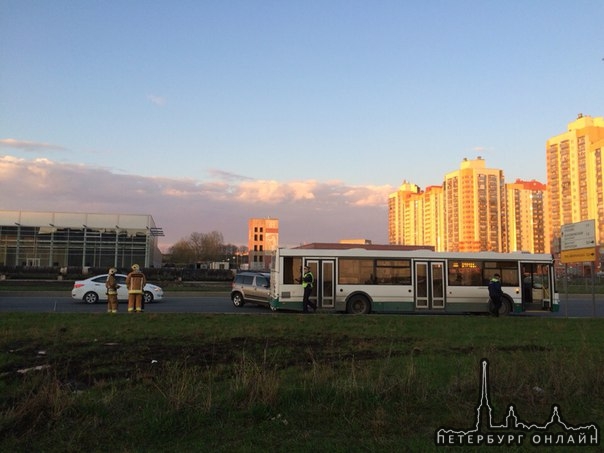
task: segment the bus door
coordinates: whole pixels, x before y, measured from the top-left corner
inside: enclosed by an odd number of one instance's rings
[[[536,310],[551,309],[552,303],[552,294],[553,268],[549,264],[537,263],[531,263],[521,262],[522,277],[521,292],[522,296],[523,310]]]
[[[315,279],[315,283],[310,298],[313,303],[316,303],[318,308],[334,308],[335,304],[335,259],[322,259],[320,260],[306,260],[305,265],[309,266]]]
[[[416,261],[414,264],[414,281],[415,307],[418,309],[424,309],[428,310],[435,309],[445,309],[444,272],[444,262],[438,261]]]

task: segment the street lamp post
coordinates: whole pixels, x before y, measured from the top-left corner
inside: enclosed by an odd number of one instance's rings
[[[83,225],[84,231],[83,239],[82,265],[81,263],[82,268],[82,272],[84,272],[86,255],[86,251],[87,233],[87,226],[85,225]]]
[[[16,227],[17,225],[17,234],[16,247],[15,266],[19,266],[20,250],[21,229],[21,224],[16,222],[15,223]]]
[[[115,239],[114,258],[114,267],[117,268],[118,266],[118,249],[119,241],[118,243],[119,238],[120,228],[118,225],[115,225],[116,230],[115,233]]]
[[[53,263],[53,255],[54,243],[54,239],[55,225],[51,223],[50,222],[51,230],[51,235],[49,249],[49,267],[52,267]]]

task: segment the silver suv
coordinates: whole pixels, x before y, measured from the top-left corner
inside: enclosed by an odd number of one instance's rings
[[[236,307],[241,307],[248,302],[269,306],[270,282],[270,274],[258,272],[241,272],[236,275],[232,283],[231,300]]]

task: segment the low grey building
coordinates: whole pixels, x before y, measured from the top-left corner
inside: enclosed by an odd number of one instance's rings
[[[62,212],[19,211],[0,210],[0,266],[9,267],[108,267],[129,268],[134,262],[145,267],[161,267],[161,253],[157,244],[157,236],[163,236],[162,228],[158,228],[151,215]]]

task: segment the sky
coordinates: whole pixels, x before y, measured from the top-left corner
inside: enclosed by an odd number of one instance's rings
[[[445,174],[457,170],[464,158],[484,157],[488,168],[501,168],[508,183],[520,179],[546,182],[545,145],[548,138],[563,133],[578,114],[604,117],[604,0],[508,0],[429,0],[418,2],[394,0],[78,0],[0,0],[0,209],[149,214],[166,235],[159,240],[162,250],[195,232],[221,232],[226,243],[246,246],[248,218],[279,218],[281,246],[359,238],[387,244],[387,199],[405,180],[421,187],[442,184]]]

